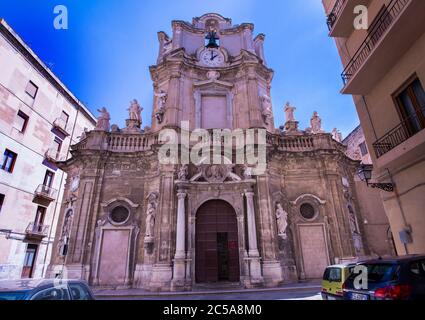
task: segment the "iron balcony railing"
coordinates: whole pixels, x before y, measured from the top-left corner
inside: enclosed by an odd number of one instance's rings
[[[57,190],[43,184],[42,184],[38,186],[35,192],[35,196],[41,197],[53,200],[55,199],[57,194]]]
[[[335,4],[330,14],[328,15],[327,19],[327,23],[329,31],[333,31],[332,30],[336,22],[340,15],[343,8],[347,1],[348,0],[336,0]]]
[[[347,84],[367,59],[372,51],[374,49],[385,33],[390,27],[395,19],[400,15],[404,8],[411,0],[392,0],[386,9],[382,11],[380,15],[376,19],[374,24],[368,33],[368,35],[342,73],[342,78],[345,86]]]
[[[406,119],[397,126],[391,130],[380,139],[373,144],[374,149],[376,154],[376,157],[379,158],[407,140],[411,137],[425,128],[425,108],[423,108],[420,113],[418,113]]]
[[[33,222],[31,223],[30,223],[26,229],[26,234],[33,236],[47,237],[49,226],[38,223]]]

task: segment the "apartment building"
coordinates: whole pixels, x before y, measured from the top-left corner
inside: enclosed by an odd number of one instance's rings
[[[390,223],[398,254],[425,253],[425,90],[425,1],[419,0],[323,0],[330,32],[330,36],[334,38],[344,67],[342,74],[342,94],[352,94],[358,112],[368,148],[371,152],[373,171],[372,179],[366,179],[368,186],[380,189],[384,207]],[[364,179],[369,177],[366,171],[362,171]],[[366,22],[367,29],[358,29]],[[362,23],[355,24],[360,18]]]
[[[370,255],[376,255],[383,256],[396,254],[394,240],[386,213],[384,208],[379,189],[374,189],[370,188],[356,175],[354,182],[359,205],[361,209],[361,222],[364,234],[368,244]],[[360,161],[362,165],[368,166],[372,166],[372,160],[370,152],[367,145],[362,127],[359,124],[342,142],[347,148],[346,155],[352,159]]]
[[[90,130],[95,126],[96,120],[89,110],[79,101],[23,41],[4,20],[0,20],[0,237],[0,278],[14,279],[19,278],[42,277],[45,273],[51,253],[53,240],[65,182],[67,175],[56,167],[55,162],[68,159],[69,155],[70,145],[75,144],[85,129]]]

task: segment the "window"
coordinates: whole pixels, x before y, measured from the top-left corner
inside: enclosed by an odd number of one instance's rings
[[[0,212],[1,214],[2,207],[4,202],[5,196],[4,194],[0,194]]]
[[[68,289],[66,285],[64,285],[60,287],[53,287],[39,292],[30,299],[32,300],[40,300],[55,301],[66,300],[70,300]]]
[[[43,226],[45,218],[46,212],[46,208],[44,207],[38,206],[35,219],[34,222],[35,228]]]
[[[36,96],[38,91],[38,87],[31,81],[29,81],[27,85],[26,90],[25,90],[28,95],[34,99],[35,99]]]
[[[57,151],[58,155],[59,154],[61,149],[62,143],[61,139],[55,138],[52,144],[52,149],[56,151]]]
[[[125,223],[128,219],[130,214],[128,210],[124,207],[123,206],[119,206],[115,208],[112,211],[110,215],[110,219],[111,219],[113,223],[120,224]]]
[[[64,126],[64,128],[66,128],[69,120],[69,115],[65,112],[63,110],[60,118],[63,122]]]
[[[362,142],[359,146],[361,153],[362,156],[364,156],[368,154],[368,150],[366,144],[366,142]]]
[[[1,164],[1,169],[6,171],[10,173],[12,173],[16,162],[17,156],[17,154],[7,149],[6,149],[4,153],[3,160]]]
[[[316,214],[314,207],[311,204],[307,203],[303,203],[300,208],[300,212],[303,218],[310,220],[314,218]]]
[[[93,299],[90,292],[86,286],[82,284],[78,283],[70,283],[69,285],[71,293],[72,299],[75,300],[91,300]]]
[[[420,82],[417,78],[409,83],[395,98],[398,106],[401,119],[405,125],[404,126],[405,129],[410,136],[416,133],[425,128],[425,92]]]
[[[24,133],[26,129],[28,122],[29,118],[26,114],[19,110],[17,115],[16,122],[16,128],[22,133]]]
[[[46,172],[44,180],[43,185],[50,188],[51,187],[52,187],[54,177],[54,173],[48,170],[46,170]]]

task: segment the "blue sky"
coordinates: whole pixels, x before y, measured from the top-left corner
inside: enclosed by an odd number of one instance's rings
[[[330,131],[336,126],[345,136],[358,125],[358,119],[351,96],[344,96],[339,93],[342,86],[340,75],[342,68],[334,42],[328,35],[324,12],[320,0],[305,0],[301,1],[287,0],[155,0],[89,0],[0,0],[0,14],[51,68],[76,96],[93,111],[103,106],[110,110],[112,121],[122,127],[127,116],[126,109],[133,98],[138,99],[143,108],[144,125],[149,125],[152,107],[153,93],[148,67],[155,64],[158,52],[157,31],[164,31],[171,35],[171,20],[191,21],[193,17],[209,12],[215,12],[232,19],[234,24],[249,22],[255,23],[255,33],[266,33],[265,51],[267,63],[275,72],[272,88],[272,97],[275,116],[275,123],[277,127],[284,122],[283,106],[287,100],[297,107],[296,116],[302,129],[307,128],[313,111],[319,111],[325,130]],[[69,30],[56,30],[53,26],[54,15],[53,9],[56,5],[66,5],[69,15]]]

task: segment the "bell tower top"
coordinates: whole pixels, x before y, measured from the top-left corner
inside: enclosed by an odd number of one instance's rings
[[[205,14],[200,17],[193,18],[192,25],[196,28],[208,30],[214,29],[217,30],[229,28],[233,27],[232,26],[232,20],[228,18],[224,18],[224,17],[218,14],[214,13],[207,13],[209,14]]]
[[[232,24],[232,20],[215,13],[209,13],[192,19],[192,23],[179,20],[172,21],[172,36],[168,36],[165,32],[159,32],[158,37],[160,46],[157,64],[150,67],[154,90],[154,105],[152,117],[152,130],[157,131],[165,127],[180,127],[183,121],[189,121],[189,130],[202,129],[234,129],[265,128],[270,132],[275,132],[270,88],[274,72],[266,66],[263,49],[264,34],[253,37],[254,27],[253,23]]]
[[[172,21],[172,35],[171,37],[162,31],[158,33],[158,37],[160,44],[160,48],[157,62],[161,63],[166,55],[175,50],[183,48],[187,55],[197,55],[199,49],[205,46],[205,39],[209,33],[214,32],[220,45],[226,52],[229,56],[236,56],[240,55],[243,49],[255,55],[266,65],[265,60],[263,47],[264,37],[263,33],[253,38],[254,26],[252,23],[244,23],[237,25],[233,25],[231,18],[226,18],[216,13],[208,13],[198,17],[193,18],[192,23],[180,20],[176,20]]]

